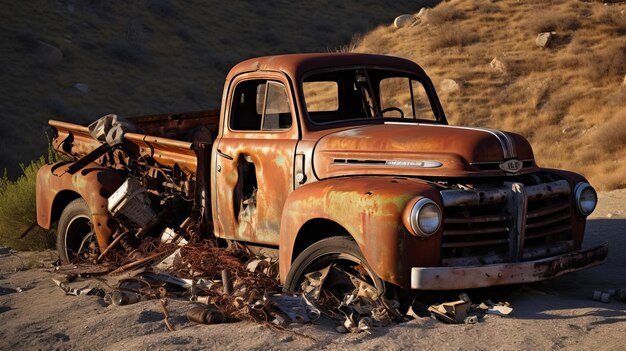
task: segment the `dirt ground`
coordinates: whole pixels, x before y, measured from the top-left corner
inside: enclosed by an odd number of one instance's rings
[[[609,304],[591,300],[593,291],[626,288],[626,190],[600,193],[600,205],[588,222],[585,246],[609,241],[609,256],[605,264],[585,271],[575,273],[550,281],[508,289],[488,289],[477,292],[469,292],[471,296],[485,296],[495,300],[507,299],[515,311],[508,318],[488,314],[483,321],[473,325],[447,325],[430,318],[423,318],[385,328],[374,328],[371,334],[338,334],[331,325],[301,325],[289,329],[313,338],[307,338],[288,331],[278,331],[249,322],[214,325],[198,325],[187,321],[185,314],[189,307],[189,302],[170,300],[170,319],[177,330],[171,333],[166,329],[158,300],[144,301],[128,306],[105,306],[100,298],[93,296],[67,296],[51,281],[54,276],[50,268],[19,269],[25,266],[48,265],[55,259],[54,252],[34,253],[25,252],[14,255],[1,255],[0,262],[0,349],[73,349],[136,350],[225,349],[351,349],[367,350],[371,349],[520,350],[572,349],[583,350],[623,350],[626,343],[626,303],[612,299]],[[72,284],[77,287],[90,284],[86,282]]]

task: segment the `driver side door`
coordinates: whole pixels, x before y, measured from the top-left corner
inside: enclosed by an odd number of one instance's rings
[[[217,220],[215,228],[216,235],[222,238],[273,245],[278,245],[283,204],[293,189],[293,172],[295,150],[299,135],[295,118],[295,108],[288,89],[289,83],[284,77],[278,74],[268,77],[267,73],[261,77],[254,73],[250,73],[236,79],[229,97],[228,119],[223,128],[222,136],[217,145],[215,165],[215,185],[217,203],[213,206],[214,216]]]

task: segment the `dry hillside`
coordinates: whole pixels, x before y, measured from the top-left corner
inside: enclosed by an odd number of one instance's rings
[[[124,116],[215,108],[219,106],[224,76],[233,64],[246,58],[271,54],[333,50],[350,41],[353,35],[367,32],[382,23],[390,23],[398,13],[414,11],[422,6],[433,6],[437,0],[402,0],[385,3],[374,0],[308,1],[268,0],[264,1],[236,0],[225,2],[192,0],[186,1],[158,0],[108,1],[94,0],[20,1],[0,0],[0,176],[5,167],[13,177],[19,173],[18,162],[26,162],[46,152],[45,132],[48,118],[85,122],[107,113],[116,113]]]
[[[500,1],[461,0],[444,2],[420,15],[414,14],[420,19],[411,27],[398,29],[391,25],[380,26],[353,44],[352,51],[378,53],[406,57],[422,65],[437,87],[449,120],[454,124],[492,127],[519,133],[531,140],[539,166],[565,168],[583,173],[600,189],[626,188],[626,4],[567,0],[533,1],[504,0]],[[534,41],[541,32],[554,32],[548,48],[539,47]],[[447,79],[453,79],[458,85],[448,82],[441,84]]]

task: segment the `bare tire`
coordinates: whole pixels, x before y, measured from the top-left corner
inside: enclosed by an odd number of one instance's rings
[[[84,199],[78,198],[67,205],[61,214],[58,225],[57,244],[56,244],[58,253],[61,259],[65,263],[74,263],[88,259],[91,251],[97,248],[97,243],[91,220],[91,212],[87,204]]]
[[[305,278],[305,274],[322,269],[333,263],[340,265],[344,269],[346,269],[360,275],[378,290],[379,295],[383,294],[385,290],[384,282],[377,276],[368,264],[355,241],[351,237],[341,236],[336,236],[320,240],[307,248],[295,259],[287,276],[284,288],[285,292],[294,293],[300,291],[302,282]],[[348,291],[351,287],[346,287]]]

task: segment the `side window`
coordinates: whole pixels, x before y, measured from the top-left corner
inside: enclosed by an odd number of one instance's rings
[[[230,124],[230,129],[241,131],[259,131],[280,130],[289,129],[292,124],[292,119],[287,91],[284,85],[280,82],[263,80],[251,80],[240,82],[235,89],[233,101],[231,109]]]
[[[268,81],[266,90],[265,111],[263,118],[263,130],[279,130],[291,128],[292,121],[286,87],[281,83],[273,81]]]

